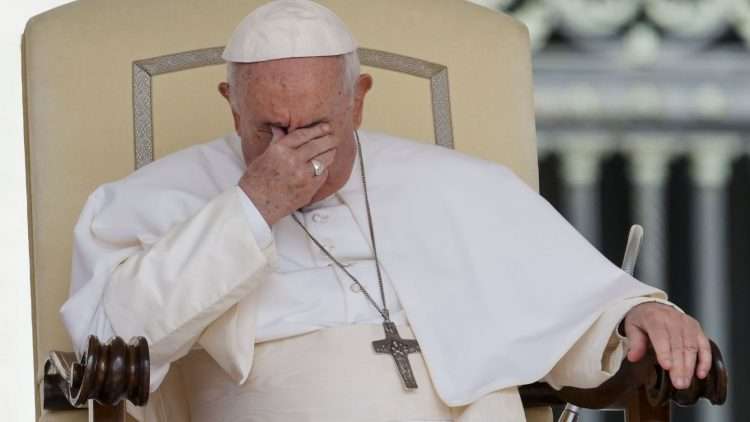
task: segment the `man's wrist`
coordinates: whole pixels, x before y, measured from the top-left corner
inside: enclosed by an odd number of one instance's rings
[[[239,189],[244,195],[245,199],[249,200],[257,211],[261,216],[269,227],[276,223],[282,216],[280,215],[276,215],[269,208],[267,203],[262,196],[258,194],[257,189],[253,190],[246,173],[240,180],[237,185]]]
[[[265,249],[271,245],[273,241],[273,235],[269,224],[265,218],[249,197],[241,186],[237,186],[237,193],[248,222],[250,223],[252,233],[258,245],[261,249]]]

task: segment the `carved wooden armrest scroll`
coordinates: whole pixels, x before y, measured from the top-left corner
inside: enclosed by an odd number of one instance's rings
[[[694,377],[690,386],[683,390],[676,390],[670,382],[668,372],[660,368],[652,351],[638,363],[623,362],[622,366],[616,374],[597,388],[589,389],[582,389],[566,387],[558,391],[543,382],[522,386],[519,391],[525,407],[554,406],[571,403],[580,407],[593,409],[614,408],[627,408],[629,398],[643,388],[649,405],[654,408],[668,405],[671,401],[682,406],[691,406],[703,397],[716,406],[726,402],[728,377],[727,370],[721,352],[715,343],[711,340],[712,358],[712,367],[707,377],[702,380]]]
[[[93,400],[105,406],[116,406],[126,399],[138,407],[147,404],[149,394],[150,372],[150,361],[147,341],[141,337],[134,338],[127,344],[120,337],[113,337],[104,345],[94,336],[89,336],[88,341],[88,348],[79,361],[72,352],[51,351],[48,359],[45,363],[43,385],[43,408],[47,410],[63,410],[87,407],[88,400]]]

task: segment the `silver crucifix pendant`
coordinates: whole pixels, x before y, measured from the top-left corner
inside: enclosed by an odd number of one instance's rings
[[[418,388],[407,354],[420,352],[419,343],[415,340],[401,338],[394,323],[390,321],[385,321],[383,325],[385,332],[386,338],[382,340],[373,341],[373,346],[376,353],[384,353],[391,354],[395,361],[396,365],[404,384],[407,389],[414,389]]]

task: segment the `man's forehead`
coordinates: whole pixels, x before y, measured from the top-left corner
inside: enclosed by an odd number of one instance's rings
[[[246,75],[236,79],[242,86],[239,96],[244,96],[256,113],[256,117],[265,123],[280,127],[312,125],[326,118],[345,97],[343,82],[343,60],[335,57],[317,57],[315,58],[305,58],[285,59],[241,65]]]

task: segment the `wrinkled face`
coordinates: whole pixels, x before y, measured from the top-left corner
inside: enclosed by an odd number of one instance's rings
[[[345,65],[342,57],[313,57],[284,59],[238,65],[236,76],[227,84],[221,84],[219,90],[230,102],[236,130],[242,140],[243,156],[248,164],[265,151],[272,139],[272,125],[288,133],[297,129],[328,122],[332,129],[332,135],[337,141],[335,161],[329,168],[329,177],[321,191],[330,190],[332,194],[345,183],[349,176],[356,151],[353,132],[361,123],[363,98],[370,86],[371,78],[362,74],[354,87],[347,87],[346,83],[354,83],[345,79]]]

